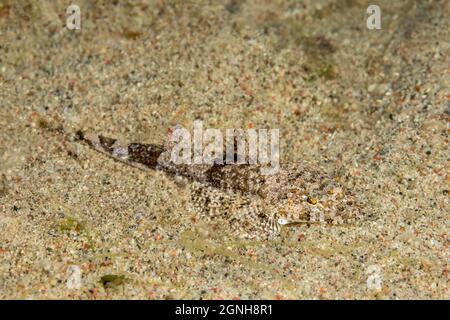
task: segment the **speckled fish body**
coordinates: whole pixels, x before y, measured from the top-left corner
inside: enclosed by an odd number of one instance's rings
[[[170,150],[160,145],[133,143],[122,143],[117,140],[93,134],[84,134],[80,132],[78,137],[96,150],[122,162],[144,170],[160,170],[171,176],[185,177],[191,183],[191,199],[194,210],[204,222],[223,221],[230,225],[230,230],[240,238],[255,239],[273,239],[280,234],[282,226],[292,224],[352,224],[361,219],[362,214],[361,207],[351,192],[313,165],[301,163],[294,163],[282,166],[273,175],[262,174],[261,165],[238,164],[224,164],[202,165],[174,164],[170,158]]]

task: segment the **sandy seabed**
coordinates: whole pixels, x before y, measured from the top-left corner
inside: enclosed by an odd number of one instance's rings
[[[449,127],[450,112],[449,71],[449,3],[445,1],[377,1],[382,11],[382,30],[369,30],[366,26],[368,0],[253,1],[76,1],[81,10],[81,30],[68,30],[65,25],[67,1],[4,1],[0,2],[0,298],[19,299],[378,299],[448,299]],[[189,186],[178,184],[160,172],[146,172],[118,163],[60,134],[82,129],[130,141],[163,143],[169,128],[177,124],[190,128],[196,118],[210,128],[280,128],[282,160],[313,162],[355,192],[365,208],[363,221],[353,226],[332,227],[317,225],[284,228],[280,238],[273,241],[224,241],[200,221],[192,221],[189,211]]]

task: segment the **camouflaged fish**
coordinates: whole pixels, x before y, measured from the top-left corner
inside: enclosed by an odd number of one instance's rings
[[[332,225],[343,224],[352,224],[361,218],[361,207],[350,192],[331,178],[323,174],[320,169],[308,164],[296,163],[283,166],[273,175],[265,175],[261,173],[261,165],[238,164],[188,165],[176,165],[170,159],[170,153],[167,146],[136,143],[124,144],[115,139],[93,134],[79,132],[77,137],[96,150],[122,162],[144,170],[160,170],[173,177],[183,177],[189,181],[191,186],[191,197],[193,208],[199,219],[205,222],[224,224],[229,233],[245,239],[272,239],[280,235],[281,227],[292,224],[312,224],[319,223]]]

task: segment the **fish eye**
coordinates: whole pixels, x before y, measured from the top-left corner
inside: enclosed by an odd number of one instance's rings
[[[306,201],[311,204],[314,205],[318,204],[317,203],[317,200],[311,197],[312,196],[307,196],[307,197]]]

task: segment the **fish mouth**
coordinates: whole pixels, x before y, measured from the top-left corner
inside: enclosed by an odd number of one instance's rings
[[[277,221],[278,224],[281,225],[285,225],[290,224],[290,220],[283,218],[279,218]]]
[[[277,221],[278,224],[283,226],[286,225],[291,225],[308,224],[313,224],[318,223],[314,221],[302,220],[291,220],[284,218],[279,218]]]

